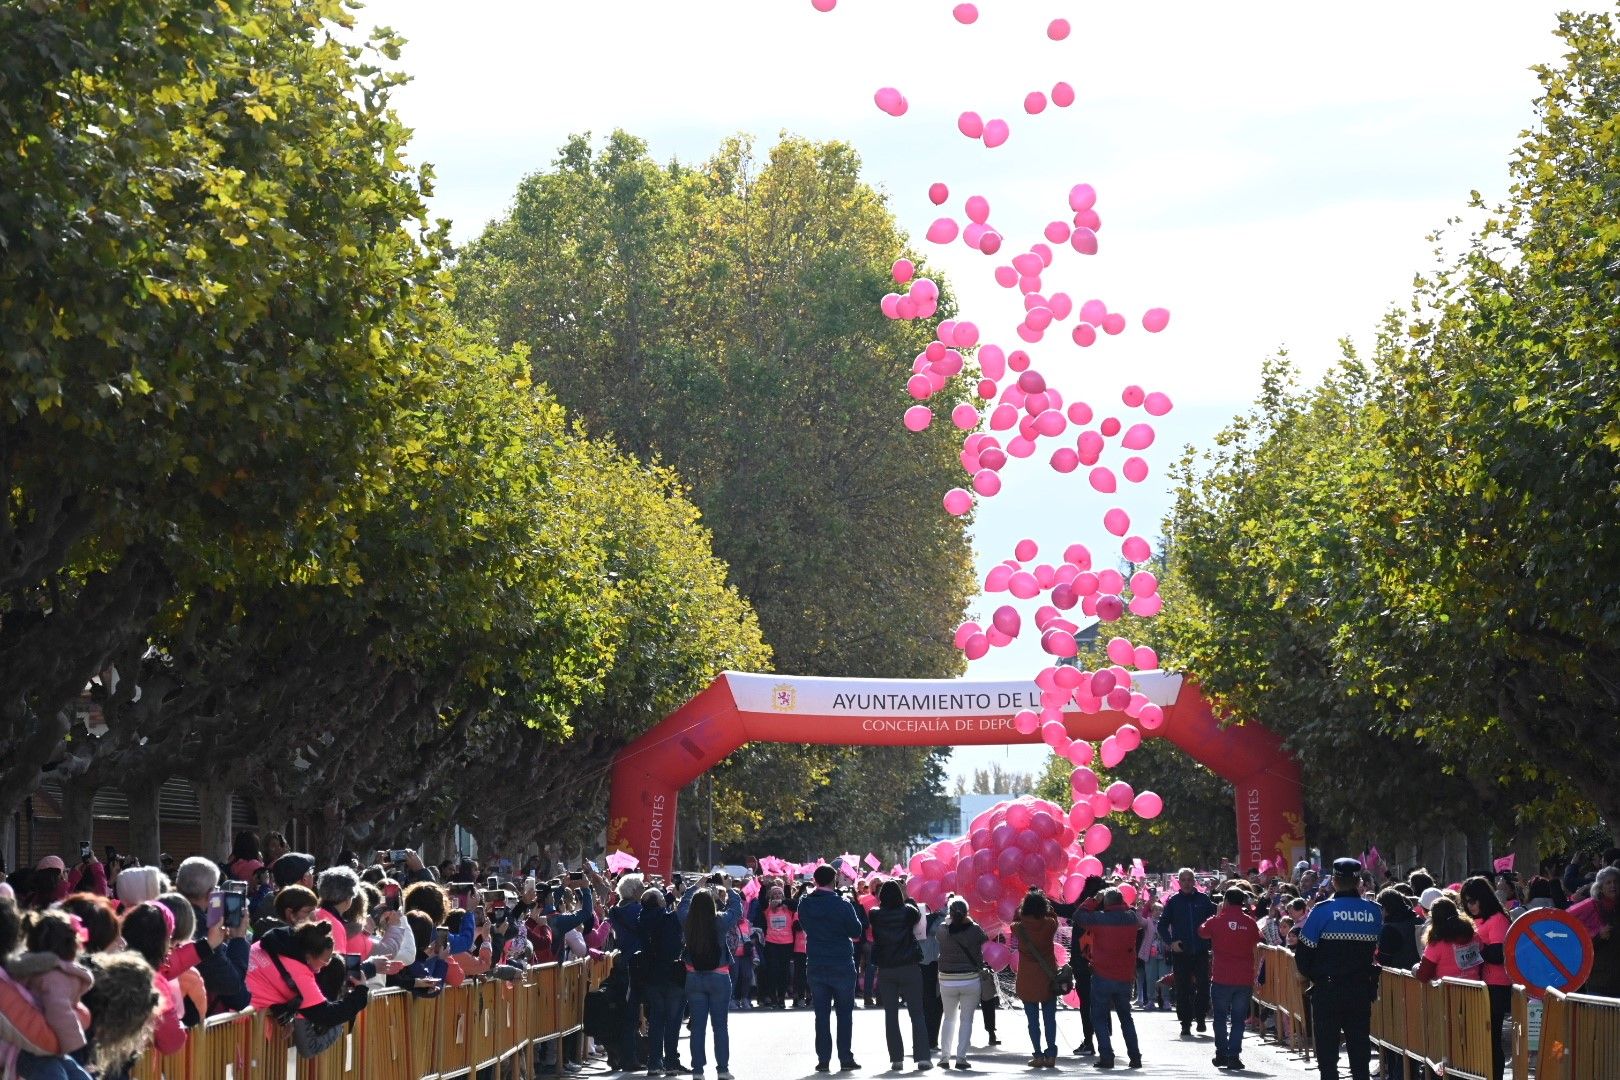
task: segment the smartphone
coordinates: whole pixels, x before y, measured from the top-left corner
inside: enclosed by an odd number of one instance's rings
[[[210,929],[222,924],[224,919],[224,898],[226,894],[221,890],[216,889],[210,893],[206,910],[206,924]]]
[[[585,874],[581,871],[573,871],[568,873],[567,880],[571,882],[581,882],[585,881]]]
[[[389,862],[396,864],[403,864],[406,860],[408,853],[408,849],[392,849],[388,852]]]
[[[492,875],[486,879],[486,889],[491,891],[500,890],[500,884],[498,876]]]
[[[447,927],[436,927],[433,941],[435,946],[440,949],[447,947],[449,938],[449,931]]]
[[[93,849],[90,841],[79,841],[79,853],[81,861],[87,861],[93,857]]]
[[[233,929],[240,926],[246,912],[247,902],[247,897],[243,894],[227,891],[222,891],[222,920],[225,927]]]
[[[384,883],[382,890],[384,897],[385,910],[399,910],[401,901],[401,891],[397,883]]]
[[[344,962],[347,976],[352,979],[363,979],[362,958],[359,954],[344,953]]]

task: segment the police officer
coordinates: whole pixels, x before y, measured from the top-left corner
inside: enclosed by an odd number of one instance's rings
[[[1332,864],[1333,897],[1316,905],[1306,919],[1295,956],[1300,974],[1311,983],[1310,997],[1315,1049],[1322,1080],[1336,1080],[1341,1032],[1345,1041],[1352,1080],[1369,1080],[1371,1051],[1370,1034],[1371,1009],[1377,995],[1379,974],[1375,953],[1383,922],[1381,906],[1360,896],[1358,880],[1363,868],[1356,859],[1342,858]]]

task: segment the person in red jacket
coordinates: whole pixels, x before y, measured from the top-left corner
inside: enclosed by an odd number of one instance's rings
[[[1249,896],[1244,890],[1234,887],[1226,890],[1223,905],[1200,925],[1198,934],[1212,943],[1211,998],[1214,1015],[1216,1054],[1213,1062],[1217,1068],[1240,1070],[1244,1068],[1239,1054],[1252,993],[1256,949],[1262,939],[1258,924],[1244,909]]]
[[[1091,1007],[1098,1054],[1093,1066],[1099,1069],[1112,1069],[1115,1063],[1112,1048],[1112,1017],[1117,1014],[1132,1070],[1142,1066],[1140,1050],[1131,1010],[1131,1000],[1134,989],[1136,957],[1142,931],[1134,912],[1126,905],[1120,889],[1109,888],[1081,905],[1073,917],[1075,927],[1085,928],[1091,939]]]

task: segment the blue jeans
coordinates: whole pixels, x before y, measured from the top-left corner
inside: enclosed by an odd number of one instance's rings
[[[1056,997],[1038,1003],[1024,1002],[1024,1007],[1034,1054],[1056,1057]],[[1041,1027],[1042,1020],[1044,1020],[1045,1041],[1043,1050]]]
[[[846,1065],[854,1061],[851,1046],[851,1034],[855,984],[853,965],[848,969],[809,968],[807,973],[815,1019],[815,1051],[818,1064],[830,1064],[833,1045],[831,1014],[836,1008],[837,1020],[837,1047],[839,1064]]]
[[[1128,1055],[1132,1060],[1140,1057],[1137,1035],[1130,1009],[1134,981],[1111,980],[1098,975],[1094,969],[1091,980],[1092,998],[1090,1003],[1097,1042],[1098,1060],[1108,1060],[1114,1057],[1111,1040],[1113,1015],[1117,1015]]]
[[[40,1056],[21,1051],[17,1061],[17,1074],[24,1080],[92,1080],[89,1073],[70,1056]]]
[[[1251,986],[1232,986],[1213,983],[1211,989],[1211,999],[1214,1016],[1215,1046],[1217,1055],[1230,1059],[1239,1058],[1244,1030],[1250,1005],[1252,990]]]
[[[728,972],[688,972],[684,991],[691,1014],[691,1064],[694,1074],[702,1072],[707,1062],[705,1051],[705,1025],[713,1025],[715,1059],[718,1070],[725,1071],[729,1068],[729,1036],[727,1024],[731,991],[731,981]]]
[[[647,1069],[654,1070],[672,1067],[679,1061],[678,1046],[685,997],[683,987],[671,982],[649,982],[642,987],[648,1014],[648,1046]]]

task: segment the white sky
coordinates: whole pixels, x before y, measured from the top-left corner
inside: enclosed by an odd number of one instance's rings
[[[1433,263],[1426,235],[1463,209],[1471,188],[1499,195],[1516,135],[1529,123],[1536,84],[1528,67],[1557,59],[1556,11],[1574,5],[1543,0],[1369,0],[1356,4],[1136,2],[982,2],[976,25],[957,25],[950,0],[845,0],[823,15],[806,0],[461,0],[373,0],[361,17],[397,29],[410,40],[401,64],[416,80],[396,98],[400,115],[415,129],[412,156],[437,168],[436,208],[463,241],[504,211],[521,176],[548,166],[569,134],[623,128],[647,140],[656,159],[704,160],[728,134],[753,132],[764,150],[780,131],[851,142],[914,240],[954,283],[964,315],[1011,349],[1022,298],[993,284],[991,268],[1037,240],[1045,221],[1067,216],[1066,191],[1082,179],[1099,189],[1101,254],[1085,260],[1064,248],[1044,282],[1081,300],[1097,295],[1131,319],[1128,332],[1080,351],[1056,327],[1035,351],[1036,365],[1065,396],[1126,417],[1117,396],[1127,382],[1169,392],[1178,408],[1160,422],[1148,481],[1114,500],[1092,493],[1081,470],[1064,478],[1045,465],[1055,440],[1003,471],[1004,491],[981,506],[975,530],[982,572],[1031,535],[1051,560],[1073,539],[1102,550],[1101,511],[1121,504],[1150,538],[1168,503],[1163,470],[1185,444],[1202,445],[1254,396],[1261,360],[1283,345],[1309,374],[1335,361],[1339,337],[1364,341],[1388,305],[1408,299],[1413,273]],[[985,194],[1007,243],[997,259],[921,240],[936,211],[925,195],[934,180],[949,183],[956,217],[967,194]],[[1044,660],[1029,629],[1021,641],[972,665],[975,678],[1033,675]],[[957,134],[954,119],[965,108],[1009,120],[1012,139],[992,151]],[[1045,747],[958,749],[953,773],[1001,759],[1009,768],[1038,769]],[[1064,78],[1077,88],[1076,106],[1025,117],[1022,97]],[[889,84],[907,94],[911,111],[896,120],[877,111],[871,94]],[[1154,337],[1140,330],[1140,312],[1153,305],[1172,310],[1171,328]],[[1048,41],[1044,26],[1060,15],[1076,27],[1068,41]]]

